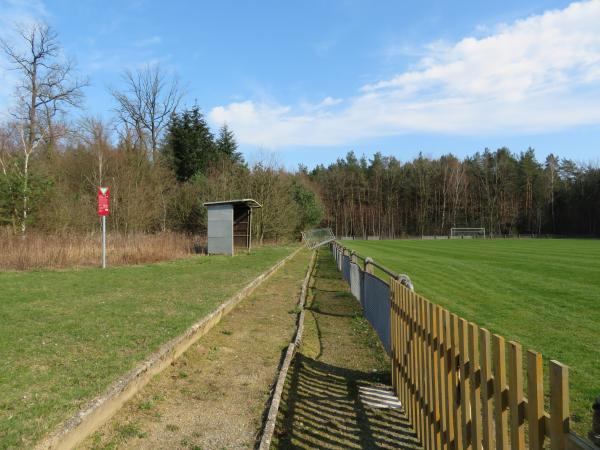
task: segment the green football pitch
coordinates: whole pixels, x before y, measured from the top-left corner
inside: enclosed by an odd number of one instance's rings
[[[369,256],[390,269],[410,276],[417,292],[457,314],[508,339],[520,342],[525,348],[542,352],[545,360],[555,359],[570,366],[572,425],[579,434],[588,433],[591,422],[591,405],[595,397],[600,396],[600,240],[562,240],[511,239],[507,240],[448,240],[342,241],[343,245],[354,250],[362,256]]]

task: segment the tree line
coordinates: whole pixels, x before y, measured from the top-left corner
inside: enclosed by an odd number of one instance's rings
[[[88,80],[78,76],[75,64],[62,56],[57,34],[46,24],[38,23],[16,29],[14,41],[0,40],[0,47],[19,79],[13,107],[7,120],[0,125],[0,223],[12,233],[26,235],[30,229],[51,233],[62,232],[89,232],[97,229],[98,219],[95,213],[96,188],[105,185],[111,188],[111,214],[107,220],[112,230],[125,233],[171,231],[202,233],[206,228],[206,210],[202,205],[204,201],[252,197],[264,206],[255,216],[255,234],[260,241],[285,239],[298,236],[300,231],[321,221],[323,209],[305,176],[284,171],[277,163],[268,160],[249,165],[238,151],[234,133],[225,126],[214,137],[198,105],[187,108],[181,106],[182,92],[178,80],[156,66],[123,72],[123,89],[110,88],[109,93],[115,102],[114,116],[110,121],[89,116],[73,121],[73,110],[80,109]]]
[[[376,154],[370,160],[359,158],[352,152],[327,167],[320,165],[310,172],[305,168],[301,169],[318,189],[326,211],[326,223],[339,236],[370,236],[399,237],[409,235],[449,235],[451,227],[485,227],[488,233],[498,235],[531,234],[600,235],[600,169],[592,164],[584,165],[550,154],[543,163],[537,160],[533,148],[516,155],[505,147],[494,151],[486,149],[462,160],[450,154],[434,159],[420,155],[413,160],[403,163],[394,157]]]
[[[97,186],[108,185],[112,192],[111,213],[108,222],[112,230],[126,233],[173,231],[200,234],[207,228],[204,201],[251,197],[264,204],[255,217],[254,233],[259,240],[297,239],[303,229],[329,225],[337,235],[399,237],[409,235],[447,235],[451,227],[485,227],[490,234],[536,233],[593,235],[600,233],[600,169],[550,155],[541,163],[532,149],[516,154],[505,148],[483,151],[461,160],[450,154],[434,159],[421,155],[409,162],[376,153],[370,160],[351,153],[330,165],[287,171],[270,159],[249,165],[239,151],[233,131],[224,125],[214,136],[198,106],[184,107],[179,80],[155,65],[123,73],[123,88],[109,88],[114,104],[113,118],[107,120],[85,115],[75,121],[73,111],[80,110],[88,80],[79,76],[74,63],[63,56],[56,33],[48,26],[40,23],[16,30],[14,41],[0,40],[0,47],[19,80],[8,119],[0,124],[0,225],[15,234],[25,235],[31,229],[47,232],[90,232],[99,228],[95,208]]]

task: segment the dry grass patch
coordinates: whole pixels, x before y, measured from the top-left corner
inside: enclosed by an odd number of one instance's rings
[[[0,236],[0,270],[28,270],[33,269],[96,266],[101,265],[101,233],[79,234],[64,234],[52,235],[37,233],[28,233],[25,237],[4,232]],[[183,258],[203,252],[205,238],[175,233],[161,233],[155,234],[133,233],[128,234],[110,233],[107,237],[107,261],[110,266],[150,263]]]

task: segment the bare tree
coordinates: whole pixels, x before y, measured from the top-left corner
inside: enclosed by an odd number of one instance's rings
[[[109,126],[100,118],[89,116],[82,119],[79,124],[79,136],[94,155],[97,162],[96,170],[91,174],[92,178],[85,176],[92,187],[103,186],[105,179],[105,168],[107,155],[111,147],[109,133]]]
[[[159,141],[171,115],[177,108],[182,96],[177,79],[168,80],[164,71],[156,64],[133,72],[128,70],[122,75],[127,88],[123,91],[111,89],[111,94],[118,104],[117,112],[121,120],[127,128],[135,130],[138,141],[149,155],[156,161]]]
[[[15,115],[17,120],[23,156],[23,160],[21,169],[23,182],[22,191],[22,206],[21,231],[25,235],[29,209],[29,177],[31,156],[45,136],[49,136],[52,118],[69,106],[79,107],[83,96],[82,89],[88,84],[87,80],[79,80],[74,77],[74,64],[72,60],[64,60],[61,56],[57,35],[47,24],[37,23],[32,25],[17,27],[18,42],[14,44],[0,38],[0,48],[6,55],[13,69],[20,74],[20,80],[16,90],[18,103]],[[40,112],[44,113],[40,119]]]

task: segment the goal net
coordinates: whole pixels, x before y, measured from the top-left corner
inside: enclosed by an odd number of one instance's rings
[[[335,240],[335,236],[330,228],[322,228],[320,229],[315,229],[302,232],[302,239],[305,244],[307,248],[312,249],[319,247]]]
[[[486,236],[485,228],[451,228],[450,233],[451,238],[485,238]]]

